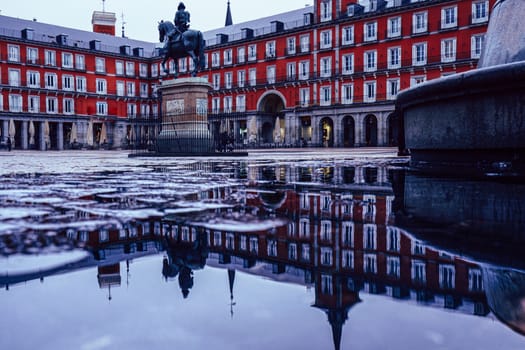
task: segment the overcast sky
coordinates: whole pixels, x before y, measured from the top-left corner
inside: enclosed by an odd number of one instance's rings
[[[35,18],[40,22],[47,23],[84,30],[92,30],[91,17],[94,10],[102,10],[103,0],[2,0],[0,6],[1,15],[31,20]],[[117,34],[121,34],[122,12],[126,23],[126,36],[134,39],[152,42],[158,41],[157,24],[160,19],[173,20],[179,1],[165,1],[161,0],[145,1],[115,0],[105,0],[105,11],[117,13]],[[266,0],[262,1],[244,0],[231,0],[231,10],[234,23],[239,23],[301,8],[307,4],[311,5],[314,0]],[[203,31],[224,27],[227,5],[227,0],[187,0],[183,2],[191,15],[191,28]]]

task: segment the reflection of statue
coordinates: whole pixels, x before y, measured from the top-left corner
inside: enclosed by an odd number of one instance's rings
[[[180,2],[178,6],[177,12],[176,12],[174,20],[175,25],[180,33],[184,33],[189,28],[190,16],[189,12],[185,10],[185,6],[183,2]]]
[[[193,286],[193,271],[189,268],[186,266],[182,266],[180,272],[178,279],[180,288],[184,298],[187,298],[189,291]]]
[[[484,283],[489,306],[494,313],[501,321],[520,334],[525,335],[525,273],[515,270],[491,268],[483,268]]]

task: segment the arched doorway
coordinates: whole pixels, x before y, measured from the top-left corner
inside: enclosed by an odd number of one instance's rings
[[[269,93],[260,99],[258,111],[264,113],[274,114],[279,113],[286,107],[283,100],[280,96],[275,93]]]
[[[321,135],[320,139],[323,147],[333,147],[334,145],[334,131],[333,122],[331,118],[326,117],[326,118],[321,119],[320,124],[320,129]]]
[[[393,147],[399,145],[398,138],[399,140],[399,130],[400,126],[399,123],[399,119],[395,113],[393,113],[388,116],[387,120],[388,126],[388,145]]]
[[[355,145],[355,122],[353,117],[351,116],[346,116],[343,120],[343,146],[346,147],[354,147]]]
[[[259,136],[263,143],[282,143],[285,137],[284,132],[284,115],[282,112],[285,108],[286,103],[283,95],[277,91],[268,91],[258,100],[258,117],[262,126],[261,133]]]
[[[364,121],[365,125],[365,142],[366,146],[373,147],[377,146],[378,144],[378,123],[377,119],[373,114],[372,116],[371,114],[366,116]]]

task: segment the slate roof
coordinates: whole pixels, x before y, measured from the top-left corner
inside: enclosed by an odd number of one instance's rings
[[[101,42],[101,50],[106,52],[115,53],[120,53],[120,47],[124,45],[130,46],[131,49],[138,48],[144,48],[144,57],[153,57],[155,54],[155,48],[161,46],[161,44],[125,38],[55,25],[12,17],[0,15],[0,36],[18,38],[22,38],[22,30],[30,28],[34,30],[34,40],[46,43],[56,43],[56,36],[63,34],[67,34],[67,45],[86,49],[90,48],[89,41],[97,40]],[[307,6],[300,9],[274,15],[203,32],[203,34],[208,46],[216,44],[216,34],[224,34],[229,36],[229,42],[241,39],[241,32],[243,28],[249,28],[254,30],[254,37],[271,33],[271,22],[276,21],[284,22],[284,30],[296,28],[304,25],[304,15],[308,13],[313,13],[313,6]]]
[[[203,34],[208,46],[215,44],[217,34],[223,34],[228,35],[230,43],[232,41],[241,39],[241,32],[243,28],[249,28],[254,30],[254,36],[258,36],[270,33],[271,22],[276,21],[284,22],[284,29],[287,30],[303,26],[304,24],[304,15],[315,11],[313,6],[306,6],[306,7],[299,9],[266,17],[261,18],[254,20],[231,25],[229,26],[203,32]]]
[[[56,36],[62,34],[66,34],[68,45],[82,48],[89,49],[89,42],[93,40],[100,40],[102,51],[116,53],[120,53],[120,46],[128,45],[132,48],[144,48],[144,57],[152,57],[157,45],[156,43],[141,41],[88,31],[65,27],[34,21],[0,15],[0,36],[22,38],[22,30],[27,28],[34,29],[34,40],[47,43],[56,43]]]

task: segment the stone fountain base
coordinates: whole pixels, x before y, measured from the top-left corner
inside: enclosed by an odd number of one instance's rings
[[[428,82],[400,93],[397,102],[397,107],[403,117],[405,146],[410,152],[412,166],[419,169],[452,172],[525,173],[525,62],[518,62],[480,69]]]

